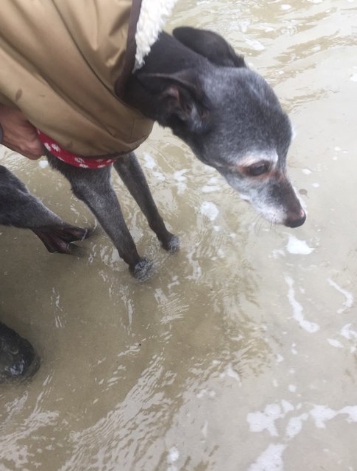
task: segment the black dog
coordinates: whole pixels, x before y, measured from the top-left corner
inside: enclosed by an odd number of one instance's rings
[[[198,159],[218,170],[235,190],[271,222],[296,227],[304,223],[306,217],[299,200],[286,175],[286,159],[292,133],[289,119],[282,109],[276,96],[264,79],[254,72],[248,69],[242,57],[238,56],[224,39],[212,32],[185,27],[175,29],[172,36],[165,33],[161,34],[146,58],[144,66],[131,75],[121,96],[124,101],[164,127],[170,127],[175,134],[189,145]],[[73,167],[47,153],[50,165],[61,172],[71,183],[74,194],[88,205],[113,242],[135,277],[144,280],[151,264],[139,255],[133,240],[124,221],[118,200],[110,183],[110,167],[92,170]],[[2,169],[10,185],[13,184],[14,193],[8,192],[8,203],[5,210],[0,205],[0,223],[30,228],[39,236],[49,250],[68,253],[70,242],[83,239],[86,235],[86,230],[67,225],[26,192],[25,188]],[[169,251],[178,250],[178,239],[167,230],[154,202],[143,173],[133,152],[116,160],[114,167],[139,205],[164,248]]]

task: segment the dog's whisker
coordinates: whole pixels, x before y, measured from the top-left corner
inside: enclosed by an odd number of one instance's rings
[[[263,226],[265,222],[265,221],[264,217],[260,214],[257,214],[255,226],[255,233],[258,237],[259,236]]]

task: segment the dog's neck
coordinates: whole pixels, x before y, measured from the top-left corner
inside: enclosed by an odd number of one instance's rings
[[[146,78],[152,75],[169,75],[181,72],[188,69],[202,70],[210,65],[207,60],[182,44],[173,37],[166,33],[161,33],[158,39],[152,47],[150,53],[146,56],[144,65],[131,75],[120,98],[129,105],[137,109],[150,119],[157,121],[161,124],[166,125],[161,119],[162,111],[158,97],[162,90],[156,88],[155,92],[151,89]]]

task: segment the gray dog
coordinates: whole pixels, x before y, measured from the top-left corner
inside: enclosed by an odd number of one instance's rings
[[[145,60],[144,66],[132,74],[120,94],[124,101],[161,125],[172,129],[173,133],[186,142],[202,162],[217,169],[242,198],[248,201],[269,221],[295,228],[304,223],[306,215],[286,173],[286,160],[292,134],[290,122],[272,89],[262,77],[248,68],[243,60],[220,35],[208,31],[183,27],[173,30],[173,36],[162,32]],[[96,169],[86,169],[75,167],[63,162],[47,152],[50,165],[61,172],[71,183],[74,194],[87,204],[111,239],[134,276],[139,279],[146,279],[151,264],[140,256],[123,218],[119,203],[110,182],[111,167]],[[2,167],[0,171],[0,223],[29,228],[35,232],[50,251],[69,253],[69,243],[83,239],[87,234],[86,230],[66,224],[27,192],[23,184]],[[165,250],[174,251],[178,249],[178,239],[167,230],[155,204],[142,171],[133,152],[117,159],[113,165],[142,210]]]

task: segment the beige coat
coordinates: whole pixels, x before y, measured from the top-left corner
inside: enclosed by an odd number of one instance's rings
[[[140,9],[140,0],[0,0],[1,5],[0,24],[0,103],[19,108],[33,125],[51,137],[65,149],[82,156],[99,156],[127,152],[136,148],[147,138],[152,129],[153,123],[135,110],[127,106],[115,96],[114,89],[116,82],[123,83],[131,72],[134,65],[136,25]]]

